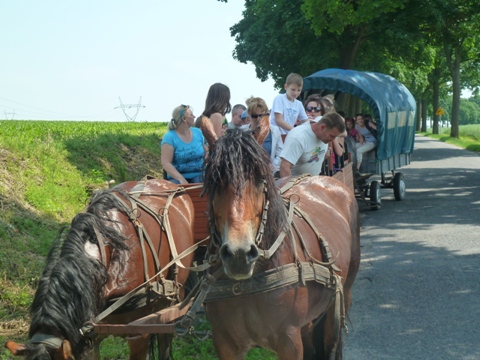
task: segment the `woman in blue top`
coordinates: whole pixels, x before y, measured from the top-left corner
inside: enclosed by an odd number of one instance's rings
[[[168,126],[169,131],[164,136],[161,143],[161,160],[162,166],[167,174],[167,179],[172,182],[179,184],[195,183],[202,182],[202,175],[204,159],[206,151],[203,134],[200,129],[193,127],[195,118],[191,108],[186,105],[181,105],[173,109],[172,118]]]

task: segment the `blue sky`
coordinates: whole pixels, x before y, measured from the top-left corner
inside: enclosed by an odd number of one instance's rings
[[[244,0],[229,0],[228,4],[213,0],[139,0],[133,1],[115,0],[1,0],[0,5],[0,50],[0,119],[90,120],[125,121],[125,114],[118,108],[120,96],[124,104],[136,104],[142,95],[142,107],[136,121],[168,121],[174,107],[180,104],[192,105],[195,115],[202,113],[208,89],[214,82],[221,82],[229,86],[232,95],[231,104],[242,103],[251,95],[263,97],[270,107],[276,94],[272,79],[262,83],[256,77],[253,64],[242,64],[232,58],[235,42],[228,29],[242,18]],[[133,107],[126,111],[131,117],[135,112]]]

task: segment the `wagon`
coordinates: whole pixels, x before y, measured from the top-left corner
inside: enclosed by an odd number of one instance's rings
[[[401,167],[409,164],[414,147],[415,131],[415,116],[416,106],[415,99],[407,88],[391,76],[379,73],[337,69],[333,68],[319,71],[304,78],[302,98],[306,98],[310,94],[317,93],[322,95],[333,94],[340,108],[361,109],[361,101],[365,102],[371,110],[377,123],[377,147],[365,155],[359,172],[380,176],[381,180],[374,180],[370,182],[366,179],[361,179],[355,182],[357,194],[363,198],[368,198],[372,209],[378,209],[381,204],[380,188],[388,188],[393,189],[395,199],[399,201],[404,199],[406,194],[406,187],[403,173],[396,171]]]

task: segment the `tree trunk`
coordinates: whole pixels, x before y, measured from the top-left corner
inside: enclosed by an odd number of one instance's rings
[[[446,62],[450,72],[452,79],[453,96],[452,105],[451,124],[451,128],[450,137],[459,138],[459,125],[460,103],[461,88],[460,85],[460,69],[461,59],[462,41],[458,41],[454,48],[449,48],[448,44],[444,44],[444,49],[446,58]]]
[[[432,85],[433,85],[433,122],[432,133],[434,134],[438,134],[439,132],[439,117],[436,113],[439,107],[439,84],[438,77],[435,76],[435,78]]]
[[[421,130],[422,132],[426,132],[427,130],[427,100],[426,98],[422,98],[421,101],[421,111],[422,123]]]
[[[422,106],[422,102],[423,101],[419,100],[415,103],[417,103],[416,120],[416,132],[421,131],[421,125],[423,125],[422,120],[421,114]]]
[[[460,106],[460,102],[461,90],[460,79],[461,49],[457,47],[455,50],[454,68],[453,69],[452,77],[453,95],[452,108],[451,129],[450,136],[455,138],[459,138],[459,128]]]

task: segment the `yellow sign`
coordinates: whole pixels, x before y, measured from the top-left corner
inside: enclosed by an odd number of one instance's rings
[[[444,112],[442,108],[440,107],[439,107],[436,112],[436,115],[444,115]]]

